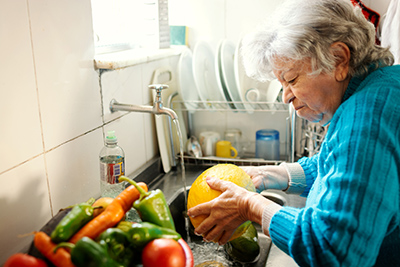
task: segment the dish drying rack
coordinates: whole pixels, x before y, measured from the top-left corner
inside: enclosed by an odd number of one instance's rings
[[[281,102],[253,102],[231,101],[189,101],[173,100],[167,104],[174,110],[186,111],[188,115],[189,133],[192,127],[191,114],[194,112],[238,112],[247,113],[259,112],[282,113],[287,113],[288,115],[286,121],[286,135],[288,139],[286,143],[286,152],[287,158],[279,160],[266,160],[258,158],[255,158],[254,154],[248,153],[241,158],[222,158],[213,156],[207,157],[197,157],[184,153],[184,163],[189,164],[211,166],[218,164],[230,163],[240,166],[278,165],[284,161],[289,162],[293,162],[295,156],[294,152],[295,144],[295,137],[293,129],[295,129],[296,117],[290,106]],[[175,165],[179,162],[181,157],[179,153],[175,156]],[[241,106],[242,108],[237,108]]]
[[[241,158],[221,158],[213,156],[214,157],[196,157],[189,155],[184,155],[184,161],[185,165],[196,165],[209,166],[213,166],[217,164],[233,164],[239,166],[251,166],[274,165],[278,165],[284,161],[277,160],[279,161],[277,161],[260,159],[261,158],[252,158],[250,157],[255,155],[249,155],[249,157]],[[178,160],[180,159],[180,155],[177,155],[176,159]]]
[[[252,112],[289,112],[289,106],[281,102],[255,102],[233,101],[182,101],[174,100],[172,103],[174,109],[185,111],[193,112],[198,111],[204,111],[211,112],[209,111],[247,112],[251,113]],[[237,108],[241,106],[244,108]]]
[[[322,126],[317,123],[312,123],[305,120],[301,119],[300,135],[299,142],[299,149],[297,149],[296,157],[299,158],[305,156],[310,157],[316,154],[320,151],[321,146],[327,132],[329,126]]]

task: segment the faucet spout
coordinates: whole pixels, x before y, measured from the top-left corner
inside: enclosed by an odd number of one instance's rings
[[[162,101],[161,94],[161,90],[168,88],[168,85],[158,84],[148,86],[150,87],[148,88],[156,90],[156,95],[153,106],[148,105],[141,105],[123,104],[118,102],[114,99],[111,100],[109,107],[111,112],[119,111],[138,112],[151,113],[155,114],[160,115],[164,114],[169,116],[173,120],[177,120],[178,117],[174,110],[164,107]]]
[[[157,105],[155,108],[155,110],[154,114],[164,114],[170,116],[172,120],[177,120],[178,118],[178,117],[174,110],[173,110],[169,108],[163,107],[162,104],[161,105]],[[153,109],[154,111],[154,106]]]

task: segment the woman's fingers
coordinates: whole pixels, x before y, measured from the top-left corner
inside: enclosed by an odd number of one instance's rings
[[[228,242],[236,228],[234,229],[229,228],[231,227],[223,227],[219,224],[213,225],[209,222],[206,220],[196,228],[195,231],[197,233],[201,232],[203,237],[206,242],[213,241],[215,241],[222,245]],[[209,229],[208,231],[204,231],[204,229]]]
[[[188,216],[191,217],[196,217],[200,215],[204,215],[209,216],[211,212],[211,203],[209,202],[204,202],[206,203],[199,204],[194,207],[190,208],[187,212]]]
[[[235,231],[229,231],[231,232],[225,231],[224,231],[218,242],[220,244],[218,245],[223,245],[227,243],[232,236],[234,232]]]
[[[206,179],[207,183],[212,189],[224,192],[228,190],[236,191],[237,190],[246,190],[242,188],[234,183],[229,181],[225,181],[211,176],[207,176]]]
[[[207,183],[212,189],[217,190],[222,192],[226,191],[229,187],[230,184],[234,184],[232,182],[224,181],[211,176],[207,176],[206,179]]]
[[[221,244],[225,244],[230,238],[237,227],[247,219],[240,215],[242,213],[239,209],[240,204],[249,192],[246,189],[242,188],[231,182],[222,180],[212,177],[207,177],[207,182],[210,188],[223,192],[220,196],[208,202],[200,204],[188,210],[188,216],[193,217],[202,216],[206,217],[198,227],[196,227],[195,232],[198,235],[202,235],[206,241],[210,241],[214,240],[219,242]]]
[[[206,218],[206,219],[202,221],[198,227],[196,227],[194,231],[196,235],[201,236],[203,236],[204,240],[207,241],[211,241],[218,237],[219,236],[218,232],[222,230],[221,227],[218,227],[213,219],[209,217]]]

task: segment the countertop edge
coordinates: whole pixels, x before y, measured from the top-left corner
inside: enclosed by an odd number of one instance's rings
[[[95,69],[102,69],[113,70],[120,69],[152,61],[172,56],[176,56],[181,54],[188,46],[171,46],[170,48],[160,49],[139,48],[110,53],[95,55],[94,59]]]

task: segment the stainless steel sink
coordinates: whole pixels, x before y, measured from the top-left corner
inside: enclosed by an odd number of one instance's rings
[[[176,229],[182,236],[187,241],[187,232],[185,226],[185,203],[184,190],[183,188],[177,192],[168,202],[175,223]],[[260,253],[258,259],[253,263],[248,263],[244,266],[255,267],[262,267],[266,266],[267,259],[270,249],[272,243],[270,238],[263,234],[259,225],[255,224],[254,225],[258,232],[258,239],[260,247]],[[204,243],[201,237],[195,235],[193,226],[189,222],[189,232],[190,240],[196,244],[200,244]],[[243,264],[241,263],[231,261],[229,266],[243,266]],[[230,259],[226,258],[227,262]],[[196,262],[196,255],[194,255]],[[189,187],[186,189],[189,190]]]

